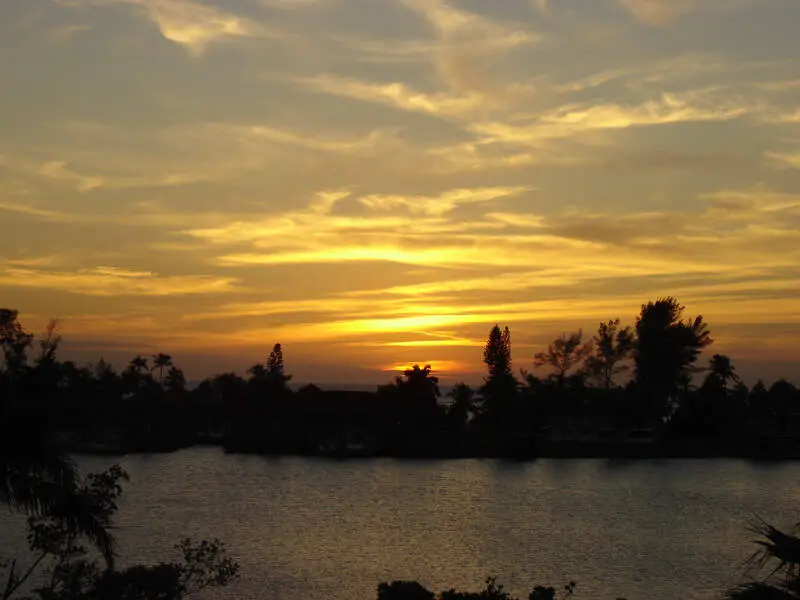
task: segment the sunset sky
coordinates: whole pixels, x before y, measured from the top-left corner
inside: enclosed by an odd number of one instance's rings
[[[288,371],[301,381],[381,382],[401,365],[430,363],[446,379],[480,380],[482,346],[494,322],[511,326],[515,368],[530,368],[532,356],[558,334],[582,327],[590,335],[604,318],[632,324],[642,302],[675,294],[691,315],[703,313],[716,341],[712,349],[732,356],[743,375],[798,378],[800,338],[800,0],[0,0],[0,305],[19,309],[25,326],[39,332],[51,316],[61,320],[65,356],[83,361],[105,357],[121,368],[132,355],[167,351],[191,378],[245,368],[266,357],[274,342],[284,343]]]

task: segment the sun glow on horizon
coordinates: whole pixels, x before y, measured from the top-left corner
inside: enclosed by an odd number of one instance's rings
[[[410,361],[406,363],[394,364],[381,368],[381,371],[394,373],[401,375],[407,371],[413,370],[415,366],[422,368],[429,366],[431,367],[431,375],[442,378],[451,379],[459,374],[466,371],[466,366],[463,362],[450,360],[427,361]]]

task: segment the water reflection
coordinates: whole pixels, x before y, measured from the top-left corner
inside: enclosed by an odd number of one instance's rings
[[[132,476],[119,513],[121,547],[125,562],[169,558],[171,544],[186,535],[223,538],[242,565],[243,580],[223,595],[240,598],[330,600],[373,599],[378,582],[395,579],[415,579],[432,589],[481,587],[487,574],[497,575],[507,588],[525,597],[534,584],[562,585],[571,579],[577,580],[581,598],[709,599],[741,575],[736,569],[752,550],[745,528],[747,516],[753,511],[782,525],[795,521],[798,496],[794,484],[800,474],[800,464],[765,467],[745,461],[662,461],[546,460],[524,463],[483,460],[415,461],[384,459],[345,461],[226,455],[213,448],[198,448],[174,454],[126,457],[121,461]],[[100,470],[111,461],[94,457],[79,460],[83,469]]]

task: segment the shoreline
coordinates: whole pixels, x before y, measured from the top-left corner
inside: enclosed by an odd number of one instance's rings
[[[770,450],[733,452],[709,447],[702,448],[695,444],[680,446],[675,444],[646,447],[628,447],[620,446],[610,447],[604,444],[576,443],[560,443],[556,446],[542,446],[538,452],[515,452],[499,450],[492,452],[455,452],[375,451],[342,452],[304,451],[283,451],[267,450],[215,443],[199,442],[191,444],[175,446],[155,445],[144,445],[134,448],[108,447],[99,448],[90,444],[80,444],[68,445],[63,448],[66,453],[90,456],[120,456],[158,454],[169,454],[193,448],[219,448],[224,454],[275,457],[297,457],[343,461],[387,459],[426,461],[461,460],[503,460],[523,462],[530,462],[540,459],[594,459],[638,461],[687,459],[694,460],[725,459],[755,462],[792,462],[800,460],[800,448],[795,447]]]

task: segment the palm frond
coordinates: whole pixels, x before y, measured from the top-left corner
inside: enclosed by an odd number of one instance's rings
[[[798,596],[788,590],[763,582],[753,582],[733,589],[727,592],[723,599],[727,600],[798,600]]]
[[[0,432],[0,503],[4,503],[14,510],[34,516],[54,519],[63,523],[68,529],[85,538],[100,551],[109,566],[113,565],[115,542],[109,530],[110,525],[104,517],[94,511],[84,494],[80,494],[77,468],[73,460],[59,450],[47,437],[42,426],[29,418],[5,419]]]
[[[71,531],[87,539],[102,555],[108,567],[113,569],[115,560],[116,541],[110,530],[111,526],[106,516],[97,510],[96,505],[83,493],[70,492],[62,497],[61,503],[55,506],[49,516],[61,522]]]
[[[750,531],[761,537],[754,542],[759,548],[748,560],[749,564],[759,569],[764,569],[769,563],[776,563],[768,578],[781,572],[785,582],[792,581],[800,577],[800,537],[782,531],[769,524],[760,517],[755,515],[749,527]]]
[[[23,418],[5,418],[11,415],[3,415],[4,426],[0,428],[0,502],[8,503],[11,507],[33,514],[40,514],[47,511],[48,507],[60,497],[60,493],[75,487],[77,480],[77,469],[75,463],[52,443],[40,427],[33,423],[31,417]]]

